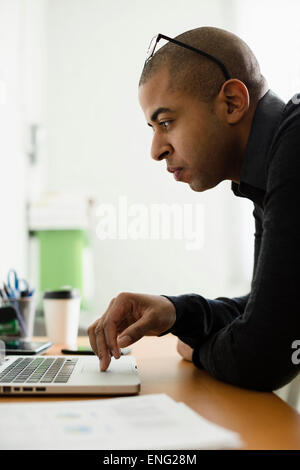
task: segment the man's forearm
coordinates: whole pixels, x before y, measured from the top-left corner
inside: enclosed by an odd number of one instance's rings
[[[220,298],[213,300],[207,299],[197,294],[186,294],[178,296],[165,296],[174,304],[176,311],[176,321],[172,328],[171,328],[163,334],[172,333],[180,338],[180,339],[193,348],[202,344],[216,332],[221,330],[225,326],[229,324],[236,318],[242,314],[247,303],[249,295],[244,296],[231,299],[227,298]]]

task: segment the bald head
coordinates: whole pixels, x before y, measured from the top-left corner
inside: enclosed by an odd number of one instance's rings
[[[158,50],[144,68],[139,82],[140,86],[144,84],[163,68],[168,68],[170,79],[170,90],[180,90],[190,94],[203,101],[210,102],[217,96],[225,80],[222,70],[215,62],[201,55],[169,42]],[[243,82],[249,91],[250,103],[254,104],[267,92],[267,82],[261,74],[258,62],[250,48],[237,36],[222,29],[211,27],[201,27],[186,32],[176,37],[177,40],[201,50],[219,59],[225,66],[230,76]]]

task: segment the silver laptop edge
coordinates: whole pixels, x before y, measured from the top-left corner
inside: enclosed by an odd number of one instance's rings
[[[132,356],[122,356],[117,360],[112,358],[109,368],[104,372],[100,372],[99,359],[95,356],[25,356],[6,356],[5,360],[0,366],[0,394],[5,395],[84,395],[131,395],[139,393],[140,389],[140,380],[137,369],[135,358]],[[12,372],[6,372],[6,369],[13,371],[16,366],[12,365],[19,359],[18,365],[22,363],[21,359],[27,359],[28,363],[37,359],[62,359],[65,361],[59,361],[61,364],[51,383],[45,381],[45,373],[38,382],[30,378],[34,376],[34,370],[24,382],[20,381],[22,378],[21,373],[12,380],[6,381],[6,376]],[[57,383],[59,375],[62,371],[64,365],[67,371],[74,364],[71,375],[66,383]]]

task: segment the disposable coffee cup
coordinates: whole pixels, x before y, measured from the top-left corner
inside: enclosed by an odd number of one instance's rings
[[[78,332],[80,312],[80,295],[78,289],[64,289],[56,291],[46,291],[43,296],[43,304],[46,327],[46,333],[50,341],[55,344],[63,344],[69,347],[73,347],[77,345]]]

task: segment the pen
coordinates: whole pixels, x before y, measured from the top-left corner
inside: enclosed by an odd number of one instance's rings
[[[4,288],[0,288],[0,294],[3,300],[5,301],[7,300],[7,296],[5,291]]]
[[[22,330],[25,337],[27,336],[27,331],[26,326],[19,309],[18,302],[16,299],[11,299],[13,298],[9,299],[8,299],[13,305],[16,311],[16,314],[20,325]]]
[[[12,297],[12,295],[8,287],[5,283],[3,283],[4,291],[6,295],[7,299],[8,298]]]

